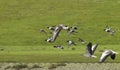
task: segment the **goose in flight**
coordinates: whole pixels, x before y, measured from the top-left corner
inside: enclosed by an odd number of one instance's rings
[[[98,56],[94,56],[94,53],[96,49],[98,46],[98,44],[93,45],[91,44],[93,43],[89,42],[86,49],[86,54],[84,54],[84,56],[89,57],[97,58],[96,57]]]
[[[53,38],[52,36],[53,40],[54,41],[55,41],[59,34],[62,29],[62,26],[58,25],[55,29],[53,33]]]
[[[64,49],[63,46],[59,45],[56,45],[52,47],[56,48],[63,49]]]
[[[55,30],[55,26],[51,26],[46,28],[50,29],[48,30],[53,30],[54,31]]]
[[[82,43],[83,44],[87,43],[86,42],[86,41],[80,38],[78,38],[78,41]]]
[[[69,47],[72,45],[76,45],[76,43],[75,42],[71,40],[67,40],[68,44],[68,48]]]
[[[65,26],[61,24],[61,25],[63,29],[64,30],[65,30],[69,31],[70,29],[70,27],[69,26]]]
[[[105,26],[107,27],[103,30],[109,33],[110,35],[114,35],[115,31],[111,28],[107,26]]]
[[[118,53],[112,50],[104,50],[104,51],[101,56],[99,61],[100,63],[104,62],[107,58],[108,57],[110,56],[112,60],[114,60],[116,56],[117,53],[118,55]]]
[[[76,26],[72,26],[74,27],[69,28],[68,33],[68,35],[72,34],[77,33],[76,30],[78,29]]]
[[[72,29],[68,31],[68,35],[73,34],[77,31],[74,30]]]
[[[53,30],[53,34],[52,38],[48,38],[47,41],[48,42],[54,42],[58,36],[61,30],[62,30],[62,26],[61,25],[57,25],[59,26],[56,26],[54,32]]]
[[[43,29],[38,30],[41,32],[39,33],[43,33],[47,34],[47,32]]]

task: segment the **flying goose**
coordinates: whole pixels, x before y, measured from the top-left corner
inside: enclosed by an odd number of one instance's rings
[[[99,61],[100,63],[104,62],[107,58],[108,57],[110,56],[112,60],[114,60],[116,56],[117,53],[118,55],[118,53],[112,50],[104,50],[104,51],[101,56]]]
[[[53,30],[54,31],[55,30],[55,26],[51,26],[46,28],[50,29],[48,30]]]
[[[77,33],[76,30],[79,29],[75,26],[71,27],[65,26],[66,29],[68,33],[68,35],[75,33]]]
[[[59,34],[62,29],[62,25],[61,27],[60,25],[56,27],[53,33],[53,38],[52,36],[53,40],[54,41],[55,41]]]
[[[68,35],[72,34],[77,33],[74,29],[69,29],[68,31]]]
[[[43,33],[47,34],[47,32],[43,29],[38,30],[41,32],[39,33]]]
[[[107,27],[103,30],[109,33],[110,35],[114,35],[115,31],[111,28],[107,26],[105,26]]]
[[[78,37],[78,41],[82,43],[83,44],[87,43],[83,40],[84,39],[79,38]]]
[[[62,28],[65,30],[69,31],[70,29],[70,27],[69,26],[65,26],[61,24]]]
[[[56,48],[63,49],[64,49],[63,46],[59,45],[56,45],[52,47]]]
[[[96,57],[98,56],[94,56],[94,53],[96,49],[98,46],[98,44],[96,44],[92,46],[92,44],[93,43],[89,42],[86,49],[86,54],[84,54],[84,56],[89,57],[97,58]]]
[[[69,47],[72,45],[76,45],[76,43],[75,42],[71,40],[67,40],[68,44],[68,48]]]
[[[59,26],[56,26],[54,32],[53,30],[53,34],[52,38],[48,38],[47,41],[48,42],[54,42],[58,36],[61,30],[62,30],[62,26],[61,25],[57,25]]]

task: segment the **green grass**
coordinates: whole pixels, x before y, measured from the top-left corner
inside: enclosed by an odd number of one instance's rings
[[[120,22],[119,18],[120,12],[119,13],[120,9],[119,10],[120,5],[120,1],[118,0],[112,1],[114,0],[8,0],[1,0],[0,3],[0,47],[4,48],[4,51],[0,51],[0,61],[2,62],[6,61],[31,62],[98,62],[99,58],[98,58],[96,60],[87,58],[79,55],[83,54],[86,47],[86,45],[81,45],[77,40],[79,37],[89,42],[89,41],[93,43],[99,43],[103,50],[106,48],[112,49],[118,52],[119,52],[120,38],[120,28],[119,30]],[[78,26],[78,34],[74,35],[66,36],[67,33],[63,30],[55,42],[51,44],[44,41],[48,37],[44,33],[40,33],[38,29],[45,29],[48,33],[50,32],[47,28],[48,26],[57,25],[62,24],[70,26]],[[57,50],[52,47],[53,45],[60,44],[67,47],[67,43],[63,43],[70,39],[71,39],[77,42],[77,47],[81,47],[73,51],[71,48],[66,48],[63,50]],[[116,31],[114,36],[112,36],[105,32],[103,30],[106,25],[108,25]],[[120,57],[118,56],[116,60],[112,61],[109,58],[107,62],[119,62]],[[101,53],[97,51],[96,56],[97,54],[100,58]],[[51,36],[49,33],[48,36]],[[34,57],[34,58],[31,57],[35,56]]]
[[[98,57],[96,58],[88,58],[83,56],[84,52],[85,53],[84,49],[85,51],[86,46],[74,46],[75,48],[75,50],[72,50],[72,47],[68,48],[65,46],[64,50],[58,49],[56,49],[51,46],[24,46],[24,47],[25,48],[21,48],[19,47],[23,47],[23,46],[5,46],[5,50],[4,51],[0,51],[0,62],[27,62],[25,63],[34,62],[32,63],[38,62],[42,62],[40,63],[45,62],[43,63],[51,62],[55,62],[64,63],[69,62],[67,63],[72,62],[81,62],[79,63],[84,62],[95,62],[93,63],[99,62],[99,59],[102,53],[101,51],[100,53],[100,50],[104,50],[105,48],[107,49],[111,49],[115,50],[119,53],[120,50],[115,48],[119,48],[119,45],[99,45],[99,46],[96,51],[95,54]],[[119,54],[118,54],[116,58],[116,60],[109,59],[111,58],[109,56],[108,59],[104,62],[109,62],[113,63],[116,62],[120,62],[119,58],[120,60]]]
[[[20,46],[38,45],[36,46],[43,45],[49,45],[48,43],[44,42],[44,38],[45,39],[48,37],[44,35],[40,33],[39,34],[39,29],[44,29],[48,31],[47,26],[57,25],[60,24],[64,24],[70,26],[79,26],[78,33],[76,36],[73,35],[69,37],[67,37],[65,32],[63,31],[58,40],[55,44],[58,44],[59,41],[61,41],[61,44],[64,44],[64,41],[70,38],[75,40],[79,37],[80,37],[88,41],[97,42],[104,45],[105,44],[120,44],[119,34],[120,36],[119,29],[119,22],[120,22],[119,18],[120,12],[119,8],[120,4],[119,5],[119,0],[114,1],[110,0],[99,1],[95,0],[90,1],[88,0],[64,0],[49,0],[51,1],[43,0],[38,0],[40,1],[32,0],[20,0],[22,1],[14,0],[9,0],[11,1],[3,0],[5,1],[0,1],[0,44],[4,46],[4,45],[11,46],[17,46],[22,45]],[[115,36],[110,36],[107,32],[106,34],[103,30],[106,25],[108,25],[112,28],[116,30]],[[64,36],[66,39],[63,40]]]

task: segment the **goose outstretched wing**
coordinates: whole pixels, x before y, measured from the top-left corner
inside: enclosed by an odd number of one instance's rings
[[[92,46],[92,43],[90,41],[87,46],[86,51],[87,54],[92,55],[93,53],[92,52],[92,48],[91,50]]]
[[[92,53],[94,54],[95,51],[98,46],[98,44],[94,44],[92,47]]]

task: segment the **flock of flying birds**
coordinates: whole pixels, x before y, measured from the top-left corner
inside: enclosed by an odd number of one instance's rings
[[[55,41],[57,38],[61,31],[61,30],[65,30],[69,33],[67,34],[72,34],[76,33],[77,28],[78,30],[77,26],[73,26],[73,27],[66,26],[62,24],[60,24],[56,26],[46,27],[50,30],[52,30],[51,35],[52,33],[52,37],[48,37],[48,39],[44,40],[51,43]],[[86,53],[83,55],[86,57],[97,58],[97,56],[94,56],[95,51],[97,48],[99,44],[97,43],[93,45],[91,44],[93,43],[89,42],[86,47]],[[111,57],[112,60],[114,60],[116,56],[117,53],[118,55],[118,53],[110,49],[105,49],[102,54],[99,60],[100,64],[101,63],[105,61],[107,57]],[[106,26],[104,30],[104,31],[109,33],[109,34],[113,36],[115,32],[113,29],[107,26]],[[68,42],[68,47],[70,47],[71,45],[75,45],[77,44],[73,41],[71,40],[66,41]],[[77,40],[79,41],[83,44],[87,43],[86,42],[86,41],[80,38]],[[54,45],[56,46],[52,46],[55,48],[64,49],[61,45]],[[45,30],[41,29],[40,28],[40,32],[48,34],[47,33]]]

